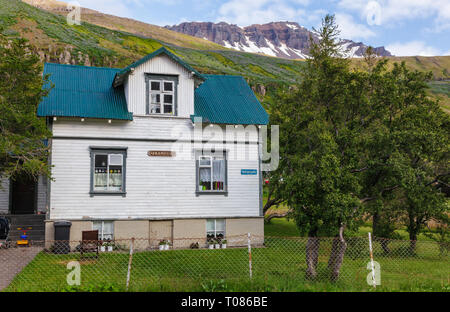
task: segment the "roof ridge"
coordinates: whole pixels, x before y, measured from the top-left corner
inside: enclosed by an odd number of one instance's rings
[[[83,65],[65,64],[55,63],[45,62],[44,65],[51,65],[62,66],[80,68],[98,69],[115,70],[121,70],[121,68],[104,67],[90,66]]]
[[[203,76],[209,77],[207,76],[214,77],[221,77],[238,78],[244,78],[245,80],[244,76],[240,75],[221,74],[203,74]]]

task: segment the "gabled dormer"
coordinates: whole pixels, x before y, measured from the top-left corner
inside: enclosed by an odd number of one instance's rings
[[[202,75],[175,55],[165,48],[161,48],[123,69],[79,66],[46,63],[44,67],[44,75],[49,74],[54,87],[39,105],[37,115],[43,117],[61,117],[116,120],[133,120],[133,116],[146,116],[176,118],[193,118],[200,117],[204,123],[240,125],[260,125],[268,123],[268,116],[244,78],[240,76],[218,75]]]
[[[116,74],[113,84],[113,87],[117,88],[123,85],[128,106],[128,110],[136,116],[163,116],[170,117],[172,116],[188,118],[194,114],[194,91],[205,79],[202,75],[167,49],[163,47],[133,63]]]

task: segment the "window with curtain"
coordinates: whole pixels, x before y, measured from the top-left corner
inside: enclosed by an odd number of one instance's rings
[[[199,153],[197,161],[198,163],[198,192],[222,192],[226,191],[226,162],[225,151],[222,155],[218,155],[215,153],[207,154],[203,153]]]
[[[93,158],[92,177],[93,181],[92,182],[91,193],[100,193],[104,192],[113,193],[119,193],[121,194],[125,192],[125,178],[124,174],[125,160],[125,151],[91,150],[91,157]]]
[[[207,219],[207,226],[206,231],[208,241],[209,240],[214,238],[219,239],[223,239],[225,236],[225,220],[223,219]]]
[[[93,230],[98,230],[98,239],[104,241],[109,241],[114,239],[114,222],[112,221],[94,221],[93,224]]]

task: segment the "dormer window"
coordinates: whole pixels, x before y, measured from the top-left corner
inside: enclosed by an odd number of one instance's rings
[[[147,74],[146,79],[148,95],[147,99],[147,114],[152,115],[156,114],[165,115],[176,115],[177,86],[178,82],[178,76],[168,76]]]

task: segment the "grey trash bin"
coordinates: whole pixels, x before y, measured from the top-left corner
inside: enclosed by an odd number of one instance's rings
[[[54,252],[60,254],[66,254],[70,252],[70,243],[69,245],[70,238],[70,234],[71,222],[69,221],[55,221],[54,224],[54,240],[55,238]]]

